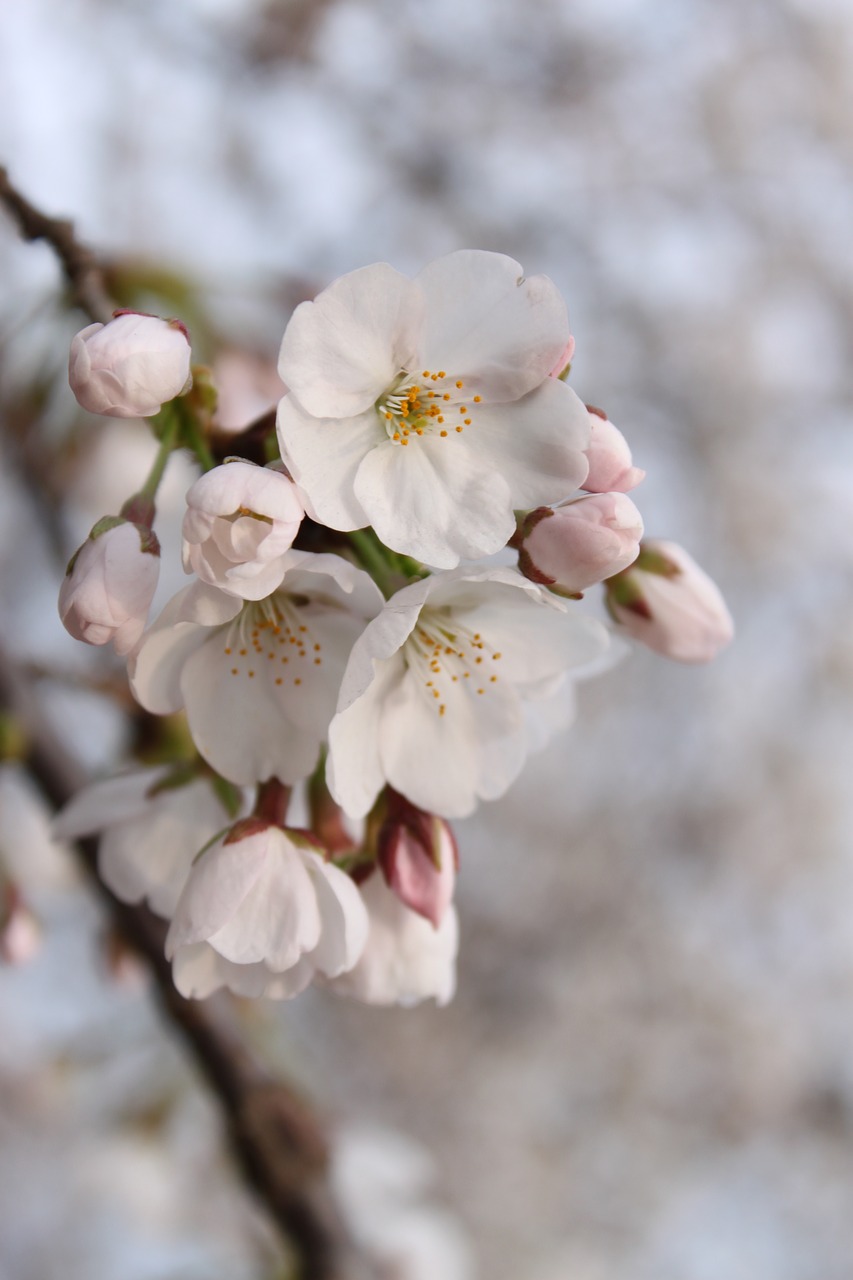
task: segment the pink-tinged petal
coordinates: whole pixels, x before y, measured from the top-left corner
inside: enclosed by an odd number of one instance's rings
[[[410,366],[416,350],[422,312],[421,292],[413,282],[385,263],[376,263],[338,278],[312,301],[298,305],[285,331],[279,362],[279,375],[309,413],[319,418],[350,418],[367,410],[402,369]]]
[[[380,728],[385,700],[405,676],[405,666],[402,658],[378,663],[373,680],[365,691],[336,715],[329,728],[329,754],[327,768],[327,782],[332,795],[348,815],[354,818],[364,817],[369,811],[386,780],[380,752]]]
[[[444,256],[429,264],[415,279],[424,294],[425,310],[423,336],[419,354],[423,368],[433,371],[445,370],[455,379],[464,380],[466,394],[478,393],[493,402],[517,400],[545,380],[569,342],[570,332],[565,304],[553,282],[543,275],[525,278],[520,264],[505,255],[482,251],[463,250]]]
[[[483,404],[476,406],[472,424],[465,432],[465,440],[482,464],[495,469],[505,476],[510,486],[512,507],[526,509],[561,501],[580,486],[587,476],[588,462],[585,452],[589,441],[589,416],[585,407],[571,388],[558,380],[548,379],[522,399],[509,404]]]
[[[219,840],[198,859],[178,902],[166,940],[166,954],[170,959],[182,947],[207,940],[221,930],[234,915],[264,872],[270,854],[270,830],[266,829],[237,841]]]
[[[429,921],[438,929],[453,898],[456,875],[456,854],[454,841],[448,824],[433,815],[427,815],[411,807],[409,811],[415,818],[407,820],[405,811],[384,828],[380,836],[380,867],[389,885],[403,904]]]
[[[388,438],[373,407],[358,416],[341,419],[311,417],[291,394],[280,401],[277,417],[278,439],[282,457],[305,500],[305,508],[311,517],[331,528],[347,531],[365,526],[370,522],[354,493],[355,477],[365,456]]]
[[[227,959],[241,965],[264,962],[271,971],[280,972],[289,968],[305,953],[313,951],[320,939],[321,919],[313,882],[298,851],[294,849],[282,832],[270,831],[268,856],[262,872],[233,914],[220,929],[208,937],[211,946]]]
[[[434,579],[429,577],[412,584],[396,593],[360,636],[353,648],[338,698],[338,711],[343,711],[364,693],[385,668],[381,664],[394,657],[416,625],[420,609],[430,594]],[[396,658],[396,663],[402,665],[402,658]]]
[[[459,438],[422,437],[405,446],[389,441],[366,456],[355,480],[355,494],[381,540],[391,548],[439,568],[454,568],[463,557],[473,559],[494,553],[504,546],[515,528],[509,485],[503,477]]]

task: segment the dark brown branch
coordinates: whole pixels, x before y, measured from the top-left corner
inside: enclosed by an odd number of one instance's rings
[[[246,1176],[297,1256],[300,1280],[375,1280],[379,1273],[354,1247],[342,1224],[328,1187],[328,1147],[321,1127],[304,1100],[280,1080],[272,1079],[239,1039],[222,1003],[186,1001],[175,989],[163,948],[166,925],[143,906],[130,906],[119,901],[103,884],[97,874],[97,841],[91,839],[78,841],[79,853],[122,937],[148,962],[161,1004],[222,1108],[232,1148]],[[0,708],[10,711],[21,723],[27,738],[26,764],[45,795],[56,808],[62,805],[87,781],[76,761],[66,751],[44,719],[24,667],[16,665],[0,649]]]
[[[102,271],[94,254],[76,239],[72,222],[65,219],[48,217],[31,204],[12,184],[5,168],[0,167],[0,200],[14,219],[23,238],[29,241],[44,240],[52,247],[60,262],[75,304],[94,321],[105,323],[110,319],[115,308],[105,286]]]

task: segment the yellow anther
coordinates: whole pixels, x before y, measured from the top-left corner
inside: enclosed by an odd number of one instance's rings
[[[446,372],[442,370],[443,371],[439,371],[438,376],[441,380],[442,379],[446,377]]]
[[[493,660],[497,660],[501,658],[502,654],[500,652],[496,652],[492,655],[493,659]]]
[[[464,421],[465,425],[470,425],[472,420],[469,418],[465,418]]]
[[[226,647],[224,650],[225,655],[230,655],[232,651],[231,647]]]
[[[395,432],[392,438],[395,440],[399,441],[401,437],[399,432]]]
[[[301,678],[296,677],[293,682],[295,686],[301,685],[302,681]]]
[[[442,716],[444,715],[446,711],[446,707],[444,703],[439,706],[439,715]]]
[[[498,678],[495,674],[490,677],[490,682],[494,683],[497,682]]]
[[[251,669],[248,673],[249,678],[254,678],[255,672]]]
[[[482,399],[480,395],[474,395],[473,399],[475,403],[480,403]]]
[[[408,439],[404,439],[400,442],[402,446],[404,446],[408,444]]]
[[[461,380],[457,380],[455,384],[456,388],[461,389],[463,386],[463,381]]]
[[[393,416],[391,412],[386,410],[385,415],[386,420],[392,420]]]
[[[423,378],[427,378],[431,376],[429,370],[424,370],[422,374]]]
[[[451,398],[449,393],[444,393],[442,397],[443,401],[450,401]]]
[[[283,683],[283,679],[281,677],[277,677],[275,681],[276,686],[277,685],[281,685]]]
[[[446,437],[449,433],[445,430],[441,430],[440,435],[442,437]]]
[[[463,405],[461,405],[458,410],[460,414],[463,414],[467,412],[467,406]]]
[[[457,433],[461,433],[464,429],[462,425],[457,425],[455,429]]]
[[[233,675],[237,675],[238,673],[238,669],[236,668],[232,668],[231,670],[231,674]]]
[[[416,433],[418,436],[422,436],[424,432],[422,428],[416,428]]]

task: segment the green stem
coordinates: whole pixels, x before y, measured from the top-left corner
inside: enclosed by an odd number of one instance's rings
[[[383,547],[370,529],[352,531],[347,535],[362,566],[372,577],[386,598],[394,594],[396,588],[393,581],[394,567],[389,561]]]
[[[138,493],[143,497],[153,501],[162,478],[169,458],[175,446],[178,429],[178,416],[170,406],[166,414],[158,451],[148,476]]]
[[[217,465],[216,461],[208,445],[195,414],[189,406],[181,406],[181,413],[183,421],[185,443],[192,450],[202,467],[204,471],[209,471]]]

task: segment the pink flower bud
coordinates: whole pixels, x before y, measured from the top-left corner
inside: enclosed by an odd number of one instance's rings
[[[11,965],[23,965],[33,959],[40,949],[42,937],[41,925],[24,901],[17,886],[7,881],[0,897],[0,960]]]
[[[69,360],[69,383],[81,407],[96,414],[126,418],[147,417],[158,413],[163,404],[186,391],[191,384],[190,362],[191,352],[186,329],[178,322],[133,312],[118,312],[107,324],[93,324],[79,332],[72,341]]]
[[[159,543],[151,530],[118,517],[107,517],[94,526],[87,540],[72,558],[59,593],[59,613],[66,630],[77,639],[93,645],[104,645],[112,640],[116,653],[123,655],[132,649],[142,634],[159,576]]]
[[[417,808],[395,792],[388,789],[389,806],[387,817],[379,835],[379,862],[388,885],[404,905],[429,921],[438,929],[453,898],[458,857],[456,842],[449,824],[444,820]]]
[[[637,558],[643,530],[642,517],[631,499],[621,492],[590,495],[557,508],[542,507],[528,515],[522,527],[522,540],[519,558],[519,570],[534,582],[551,587],[557,594],[574,595],[626,568]]]
[[[709,662],[733,637],[734,627],[732,618],[717,586],[684,549],[669,541],[650,541],[643,544],[636,564],[607,583],[607,603],[613,617],[634,638],[661,655],[689,663]]]
[[[581,487],[591,493],[618,492],[627,493],[641,482],[646,472],[633,466],[631,451],[623,434],[609,420],[603,411],[592,406],[587,406],[590,418],[591,435],[590,444],[586,452],[589,462],[589,474]]]

